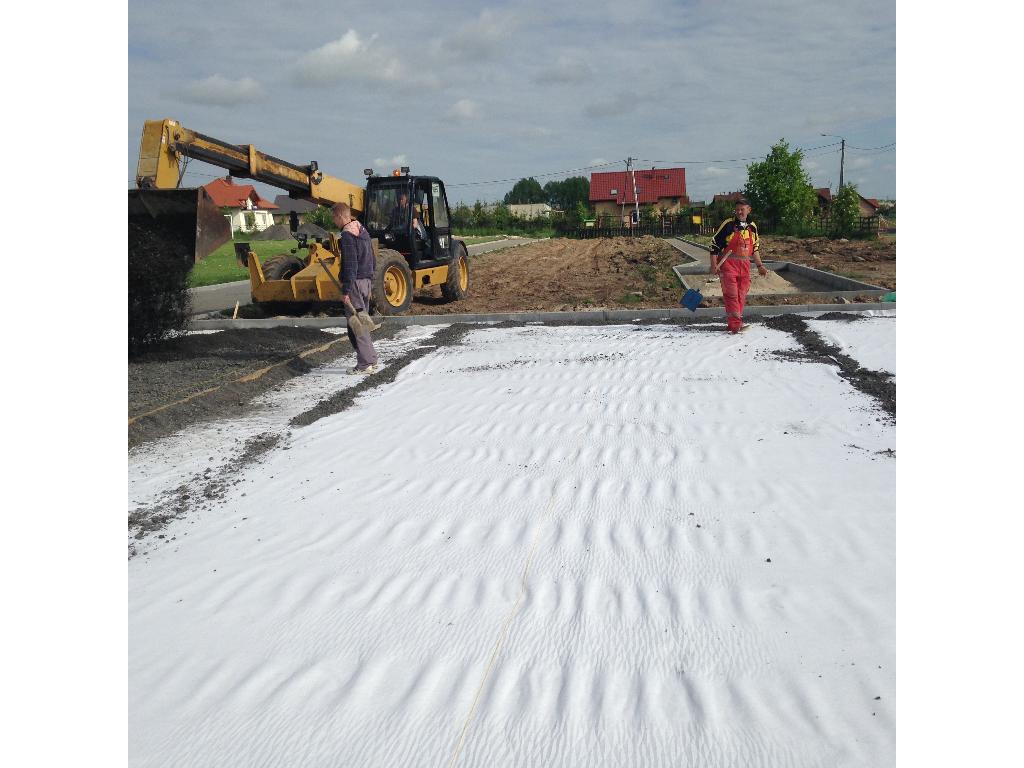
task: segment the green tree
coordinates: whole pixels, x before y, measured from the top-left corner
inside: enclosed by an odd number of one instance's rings
[[[710,204],[704,212],[705,220],[717,228],[722,222],[734,215],[734,203],[720,200]]]
[[[569,178],[559,181],[548,182],[543,188],[546,202],[556,209],[569,213],[573,211],[580,202],[588,205],[589,199],[590,182],[586,177],[579,176]]]
[[[659,224],[661,220],[661,214],[654,204],[646,204],[641,207],[641,224],[645,226],[655,226]]]
[[[575,227],[579,227],[583,225],[583,221],[591,217],[591,213],[589,207],[582,201],[578,201],[574,207],[565,211],[565,220],[568,225]]]
[[[493,214],[493,224],[494,228],[502,232],[507,231],[512,223],[512,218],[507,204],[498,204],[495,208]]]
[[[830,215],[830,231],[833,236],[848,237],[852,235],[858,230],[860,211],[860,197],[855,184],[844,184],[832,201]]]
[[[452,228],[457,231],[466,229],[472,226],[473,211],[468,206],[463,203],[459,203],[455,208],[451,209],[451,215],[450,219]]]
[[[328,231],[336,230],[330,210],[326,206],[318,205],[316,208],[305,215],[305,222],[314,224]]]
[[[503,202],[507,205],[512,204],[526,204],[541,203],[545,202],[546,198],[544,191],[539,182],[532,177],[519,179],[516,183],[511,191],[505,195]]]
[[[790,151],[788,143],[783,138],[772,147],[765,160],[748,165],[748,177],[745,194],[749,199],[756,216],[777,222],[781,232],[798,233],[805,228],[813,212],[816,198],[809,176],[802,167],[803,151],[798,149]]]

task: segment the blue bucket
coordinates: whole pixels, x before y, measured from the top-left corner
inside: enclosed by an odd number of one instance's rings
[[[694,312],[703,300],[704,298],[700,292],[691,288],[686,291],[679,302],[681,305]]]

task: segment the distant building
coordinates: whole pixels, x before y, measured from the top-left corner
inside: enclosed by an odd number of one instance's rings
[[[508,207],[511,214],[519,218],[529,220],[541,218],[550,218],[552,214],[552,207],[545,203],[538,203],[536,204],[510,204]]]
[[[862,217],[870,217],[878,215],[879,205],[879,200],[872,198],[866,198],[859,195],[859,215]],[[818,206],[822,213],[828,213],[834,198],[829,188],[819,188],[814,190],[817,196]]]
[[[878,215],[879,203],[877,199],[860,196],[859,202],[860,208],[860,216],[865,217],[875,216]]]
[[[634,197],[634,171],[597,172],[591,175],[589,200],[597,216],[621,216],[627,222],[630,214],[629,208],[635,206],[638,201],[640,206],[653,205],[665,213],[676,213],[689,205],[686,189],[684,168],[670,168],[662,169],[653,168],[635,170],[636,197]]]
[[[232,231],[261,231],[268,228],[274,224],[272,211],[278,208],[275,204],[261,197],[252,185],[236,185],[231,177],[226,177],[215,180],[203,186],[217,207],[224,209],[231,209],[224,214],[231,224]],[[246,221],[246,213],[251,213],[253,222],[251,227]]]
[[[738,191],[722,194],[717,194],[713,196],[712,204],[721,203],[735,204],[738,200],[744,196],[742,192]]]
[[[296,213],[300,218],[305,215],[313,211],[317,208],[317,204],[307,200],[290,198],[287,194],[276,196],[274,202],[277,209],[273,213],[273,218],[276,224],[289,224],[292,212]]]

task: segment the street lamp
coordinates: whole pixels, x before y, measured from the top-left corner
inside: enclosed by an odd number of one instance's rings
[[[841,136],[825,134],[819,134],[823,137],[841,138],[841,158],[840,177],[839,190],[842,191],[844,177],[843,175],[845,155],[845,138]]]

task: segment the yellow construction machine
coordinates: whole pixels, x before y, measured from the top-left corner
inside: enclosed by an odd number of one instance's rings
[[[174,120],[146,121],[140,147],[136,189],[129,190],[129,259],[144,259],[156,249],[169,248],[195,263],[232,238],[229,223],[202,189],[180,189],[184,163],[193,158],[228,170],[231,176],[256,180],[287,191],[290,197],[327,205],[346,202],[370,232],[377,263],[372,295],[375,310],[382,315],[401,314],[410,308],[414,291],[439,284],[446,300],[457,300],[465,296],[469,286],[468,252],[463,242],[451,236],[450,215],[443,182],[437,177],[409,175],[409,168],[397,169],[392,176],[380,176],[367,169],[366,189],[320,172],[317,162],[299,166],[265,154],[251,145],[231,144],[187,129]],[[250,275],[252,301],[271,312],[306,309],[313,302],[341,302],[338,281],[343,254],[338,237],[333,234],[312,242],[298,234],[296,248],[263,261],[245,243],[235,242],[235,254]]]

